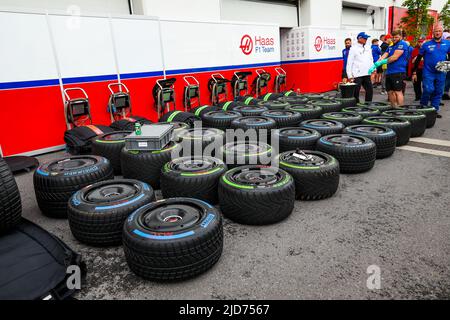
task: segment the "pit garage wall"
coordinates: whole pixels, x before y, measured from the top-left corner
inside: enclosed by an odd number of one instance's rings
[[[289,29],[282,29],[281,34],[281,54],[282,66],[288,74],[287,81],[287,86],[297,91],[298,88],[302,92],[324,92],[336,89],[337,85],[340,81],[343,67],[342,52],[344,48],[344,40],[349,37],[356,43],[356,37],[359,32],[364,31],[373,37],[379,38],[383,31],[353,30],[346,30],[330,28],[300,27]],[[369,44],[372,38],[368,38]]]
[[[86,90],[90,100],[92,117],[95,124],[110,125],[110,119],[106,109],[109,96],[107,85],[120,79],[130,90],[134,114],[157,120],[151,92],[156,80],[165,76],[178,78],[175,86],[177,98],[177,108],[182,110],[183,75],[193,75],[201,82],[201,102],[206,105],[210,102],[207,82],[212,74],[218,71],[230,80],[234,71],[243,70],[255,71],[258,67],[274,74],[274,67],[280,64],[279,26],[236,23],[163,21],[143,16],[123,17],[76,17],[59,14],[0,12],[0,36],[4,50],[0,50],[0,100],[2,104],[0,111],[0,145],[4,156],[25,153],[40,153],[64,146],[63,136],[65,129],[62,88],[80,87]],[[244,34],[253,39],[252,51],[246,55],[240,47]],[[263,38],[273,39],[273,45],[260,45]]]

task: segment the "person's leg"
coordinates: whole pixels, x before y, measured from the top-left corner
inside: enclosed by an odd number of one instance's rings
[[[403,91],[395,91],[396,101],[397,106],[399,107],[404,105],[404,96]]]
[[[415,95],[415,99],[416,101],[420,100],[421,90],[421,83],[419,81],[419,76],[417,72],[417,81],[413,82],[413,86]]]
[[[440,110],[440,106],[441,100],[444,90],[446,78],[446,74],[442,73],[437,73],[435,76],[434,86],[434,90],[431,97],[431,105],[438,111]]]
[[[420,100],[422,95],[422,87],[423,75],[423,71],[422,69],[418,69],[417,72],[418,91],[418,100]]]
[[[371,102],[373,99],[373,85],[370,77],[368,76],[364,77],[364,78],[362,83],[366,93],[365,94],[365,102]]]
[[[390,91],[386,92],[388,93],[388,98],[390,103],[392,107],[396,107],[397,105],[396,97],[395,92],[396,91]]]
[[[354,97],[355,97],[358,104],[360,102],[359,98],[361,86],[362,80],[363,77],[358,77],[354,79],[354,82],[356,85]]]
[[[428,106],[431,98],[431,96],[434,91],[434,78],[432,74],[424,71],[423,74],[422,88],[423,90],[421,99],[420,103],[424,106]]]
[[[449,92],[450,90],[450,72],[446,74],[445,84],[444,93],[442,99],[445,100],[450,100]]]
[[[381,93],[384,94],[386,93],[386,71],[383,70],[383,73],[381,75],[381,84],[382,88]]]

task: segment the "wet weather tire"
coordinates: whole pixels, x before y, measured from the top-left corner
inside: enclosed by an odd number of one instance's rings
[[[418,137],[422,136],[425,132],[427,125],[427,119],[426,115],[422,114],[422,113],[415,110],[392,110],[390,111],[383,112],[383,115],[388,116],[392,116],[397,117],[401,119],[409,121],[411,124],[411,137]]]
[[[91,184],[114,178],[113,169],[109,161],[105,158],[98,156],[87,156],[74,156],[56,160],[46,163],[38,167],[34,173],[33,179],[35,192],[38,205],[42,213],[50,217],[61,218],[67,218],[68,201],[74,193]]]
[[[332,120],[341,122],[344,126],[349,126],[359,124],[363,119],[363,118],[360,114],[353,112],[333,112],[329,113],[322,114],[322,118],[328,120]]]
[[[345,126],[341,123],[337,121],[332,120],[316,119],[310,119],[312,120],[308,120],[301,122],[300,127],[308,128],[309,129],[313,129],[317,131],[323,136],[331,134],[334,134],[341,133],[344,127]]]
[[[202,116],[203,127],[217,128],[224,131],[229,128],[230,128],[232,121],[242,116],[239,112],[229,111],[219,110],[221,111],[213,111],[205,113]]]
[[[290,128],[285,128],[274,131],[272,141],[277,138],[279,142],[279,152],[284,152],[297,149],[304,150],[314,150],[316,146],[317,141],[321,136],[319,132],[313,129],[294,127],[288,127]]]
[[[256,164],[269,165],[271,161],[272,153],[272,147],[266,143],[260,142],[248,141],[250,142],[237,141],[239,142],[229,142],[219,149],[217,157],[225,162],[228,168],[233,168],[239,166],[252,164]]]
[[[165,164],[171,160],[172,152],[178,153],[182,147],[177,143],[172,142],[162,150],[154,151],[132,151],[125,148],[122,149],[121,157],[123,178],[134,179],[148,183],[155,189],[160,189],[160,182],[161,170]]]
[[[193,198],[203,200],[210,204],[218,204],[218,183],[221,175],[227,171],[227,167],[221,160],[211,157],[185,157],[175,159],[167,163],[162,170],[161,181],[161,190],[164,198],[185,197]]]
[[[115,175],[121,175],[121,165],[120,156],[122,148],[125,146],[125,137],[132,133],[132,131],[120,131],[101,135],[92,140],[92,154],[105,157],[110,161],[112,166],[114,170]]]
[[[279,160],[280,168],[291,174],[295,182],[296,198],[302,200],[319,200],[331,197],[335,194],[338,189],[340,176],[340,170],[338,161],[333,157],[327,154],[317,151],[313,151],[305,150],[302,154],[298,154],[294,151],[285,152],[279,155]]]
[[[20,194],[15,180],[13,175],[7,163],[0,156],[0,234],[8,231],[16,226],[20,223],[22,210]]]
[[[360,115],[364,118],[373,116],[377,116],[381,114],[381,112],[377,109],[373,107],[363,107],[357,106],[355,107],[343,108],[342,111],[345,112],[349,112],[356,113]]]
[[[139,208],[155,200],[154,190],[148,184],[135,180],[123,180],[113,180],[100,182],[86,187],[74,194],[69,201],[68,212],[68,219],[71,232],[78,241],[91,245],[98,246],[107,246],[120,245],[122,242],[122,236],[123,224],[130,214]]]
[[[294,208],[295,196],[295,186],[292,177],[286,172],[277,168],[261,166],[243,166],[227,171],[221,178],[219,184],[219,192],[220,206],[224,215],[230,219],[238,223],[250,225],[261,225],[272,224],[284,220],[290,215]]]
[[[322,100],[312,101],[312,105],[317,106],[321,108],[323,113],[336,112],[337,112],[341,111],[342,107],[342,103],[338,101],[332,100],[327,100],[326,99]]]
[[[143,278],[156,281],[178,281],[194,277],[209,270],[220,258],[223,248],[223,232],[222,217],[214,207],[200,200],[184,198],[173,198],[154,202],[142,207],[133,213],[126,221],[123,228],[123,241],[126,260],[131,270],[137,275]]]
[[[311,104],[306,104],[304,105],[293,105],[289,107],[286,108],[286,110],[298,112],[301,114],[302,120],[307,120],[320,118],[320,117],[323,113],[323,109],[319,106]]]
[[[373,168],[376,158],[376,146],[374,142],[368,138],[362,136],[349,134],[338,134],[334,135],[330,135],[320,138],[317,144],[317,150],[333,156],[339,161],[340,169],[341,173],[359,173],[367,171]]]
[[[394,153],[396,146],[397,139],[395,131],[389,128],[381,126],[375,125],[357,125],[353,126],[347,127],[343,130],[343,133],[353,134],[365,136],[375,142],[377,149],[377,159],[385,158],[390,156]]]
[[[407,106],[402,106],[402,109],[412,110],[417,111],[425,115],[427,119],[427,128],[432,128],[435,124],[437,117],[437,112],[435,108],[433,107],[424,106],[420,105],[405,105]]]
[[[397,146],[401,146],[406,144],[409,142],[411,135],[411,123],[406,120],[394,117],[384,116],[377,116],[375,117],[369,117],[363,120],[362,124],[376,125],[380,125],[394,130],[397,136]]]
[[[277,123],[277,127],[280,128],[295,126],[298,126],[302,120],[302,116],[299,112],[288,110],[268,110],[270,111],[263,112],[262,115],[264,117],[268,117],[273,119]]]

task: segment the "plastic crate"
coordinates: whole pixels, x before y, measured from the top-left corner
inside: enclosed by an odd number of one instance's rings
[[[169,124],[165,125],[143,125],[141,128],[141,135],[138,135],[134,132],[125,138],[125,145],[126,149],[136,151],[149,151],[160,150],[164,148],[171,140],[173,129],[173,125]]]

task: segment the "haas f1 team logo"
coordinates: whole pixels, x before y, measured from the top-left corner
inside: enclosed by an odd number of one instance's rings
[[[317,52],[320,52],[322,49],[323,45],[323,41],[321,37],[319,36],[318,35],[315,39],[314,46]]]
[[[241,39],[240,48],[245,55],[248,55],[252,53],[253,49],[253,42],[252,38],[248,35],[244,35]]]

